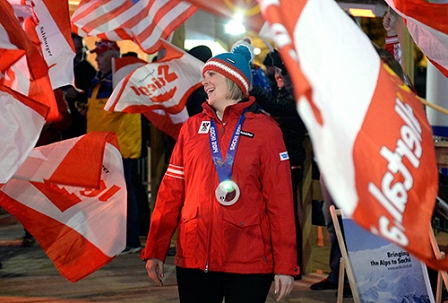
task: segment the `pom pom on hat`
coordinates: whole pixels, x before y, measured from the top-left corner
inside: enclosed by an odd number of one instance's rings
[[[245,45],[239,45],[233,48],[232,52],[224,53],[218,55],[209,59],[204,66],[202,71],[203,75],[207,70],[213,70],[223,75],[236,83],[241,89],[244,95],[247,97],[249,96],[249,91],[252,80],[252,75],[249,63],[252,57],[249,48]]]

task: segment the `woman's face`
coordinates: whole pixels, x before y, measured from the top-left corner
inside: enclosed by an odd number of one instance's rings
[[[221,74],[213,70],[209,70],[204,73],[204,77],[202,82],[204,89],[207,94],[208,98],[208,104],[213,107],[217,107],[227,99],[226,97],[228,89],[226,81],[226,77]]]

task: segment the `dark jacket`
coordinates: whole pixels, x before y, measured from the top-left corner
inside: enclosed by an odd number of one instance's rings
[[[303,144],[307,131],[305,126],[297,111],[296,104],[293,97],[284,90],[279,90],[277,97],[266,94],[260,87],[256,86],[251,90],[251,95],[255,96],[258,104],[277,121],[282,132],[284,141],[290,158],[291,166],[302,166],[306,156],[306,153]]]

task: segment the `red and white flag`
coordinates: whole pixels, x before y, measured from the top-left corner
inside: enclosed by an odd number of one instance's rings
[[[71,282],[75,282],[92,273],[109,262],[125,248],[126,232],[126,187],[123,172],[122,160],[115,133],[97,133],[93,132],[83,136],[36,148],[32,152],[13,177],[0,190],[0,205],[17,218],[26,229],[32,234],[63,276]]]
[[[259,0],[263,14],[270,24],[272,35],[293,81],[298,110],[310,133],[317,162],[332,196],[338,206],[364,228],[401,246],[433,267],[448,269],[448,261],[436,260],[429,239],[431,217],[434,209],[438,188],[438,176],[432,132],[421,103],[405,84],[381,61],[370,40],[334,1],[281,0],[277,1]]]
[[[73,85],[74,81],[73,60],[75,53],[71,35],[71,28],[68,1],[52,0],[36,0],[32,1],[14,0],[7,0],[14,8],[15,14],[29,36],[40,50],[49,67],[49,74],[53,89],[68,85]]]
[[[240,16],[244,25],[256,32],[260,32],[265,22],[263,15],[261,13],[260,8],[256,0],[206,0],[208,1],[200,0],[185,0],[191,3],[197,7],[216,15],[224,18],[233,19],[238,15]]]
[[[132,113],[141,113],[145,115],[151,123],[175,139],[176,139],[181,126],[188,118],[188,114],[185,106],[188,98],[191,93],[202,85],[202,72],[203,62],[169,43],[161,39],[161,43],[165,49],[166,53],[164,57],[156,62],[150,63],[138,68],[128,75],[117,85],[105,106],[105,110]]]
[[[131,56],[124,56],[126,57],[114,58],[112,60],[112,85],[114,89],[117,87],[118,83],[131,73],[136,69],[149,63],[148,62],[137,57]]]
[[[42,129],[49,116],[50,108],[54,102],[52,114],[57,117],[58,113],[56,104],[47,74],[47,67],[45,62],[38,51],[24,33],[14,15],[13,9],[7,1],[0,0],[0,103],[2,110],[0,114],[0,160],[1,169],[0,174],[0,186],[8,181],[24,161],[35,145]],[[31,98],[24,95],[28,94]]]
[[[115,41],[124,40],[132,40],[138,44],[145,53],[154,53],[160,48],[159,39],[167,39],[171,33],[194,13],[197,9],[188,2],[176,0],[81,0],[72,17],[73,31],[82,36],[95,36],[99,38]]]
[[[403,17],[409,32],[416,44],[433,64],[448,78],[448,1],[414,0],[386,0],[390,7],[394,9],[399,15]]]
[[[56,102],[48,75],[48,67],[40,52],[35,46],[21,27],[15,15],[12,6],[5,0],[0,0],[0,85],[9,88],[26,96],[42,104],[46,105],[49,109],[48,115],[44,117],[49,122],[59,119],[59,114]]]
[[[39,137],[41,130],[45,123],[45,117],[48,112],[48,107],[32,100],[23,95],[8,88],[0,85],[0,106],[2,109],[0,113],[0,165],[2,168],[0,171],[0,186],[8,181],[22,164],[35,145]]]

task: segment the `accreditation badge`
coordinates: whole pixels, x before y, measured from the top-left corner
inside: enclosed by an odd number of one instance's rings
[[[240,190],[238,186],[234,181],[230,180],[225,180],[218,185],[215,192],[216,197],[219,203],[224,206],[229,206],[235,204],[239,198],[240,194]]]

